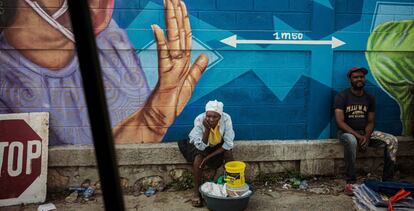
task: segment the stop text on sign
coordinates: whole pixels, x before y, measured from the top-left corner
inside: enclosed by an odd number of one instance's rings
[[[6,174],[11,177],[15,177],[21,175],[22,173],[28,175],[32,173],[32,160],[41,157],[41,151],[42,142],[39,140],[28,140],[27,143],[27,150],[24,150],[25,147],[23,143],[18,141],[8,142],[0,142],[0,169],[3,169],[3,165],[7,165],[7,172],[0,171],[0,177],[2,177]],[[8,152],[6,156],[6,151]]]
[[[0,203],[0,207],[19,204],[36,203],[40,203],[45,201],[46,195],[47,167],[49,124],[49,117],[48,113],[42,112],[34,112],[34,113],[0,114]]]

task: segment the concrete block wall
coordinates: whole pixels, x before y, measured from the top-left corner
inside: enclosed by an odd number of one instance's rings
[[[274,141],[237,141],[234,150],[234,157],[247,163],[246,174],[246,179],[252,182],[260,173],[271,173],[298,172],[305,175],[315,175],[330,176],[343,174],[344,169],[342,145],[336,140],[330,140]],[[191,165],[187,163],[180,153],[176,143],[162,144],[122,145],[116,147],[120,175],[124,190],[130,193],[136,183],[147,177],[160,176],[166,184],[172,181],[172,172],[179,170],[191,171]],[[48,191],[55,191],[63,190],[68,187],[80,185],[85,179],[89,179],[94,183],[99,182],[94,155],[94,149],[90,146],[66,146],[64,147],[50,147],[49,154]],[[399,147],[397,165],[400,172],[405,174],[414,172],[414,139],[409,137],[399,137]],[[372,172],[382,174],[383,151],[379,149],[370,149],[364,154],[358,154],[357,168],[361,172]]]
[[[205,84],[202,80],[196,90],[211,90],[210,86],[217,86],[216,90],[190,105],[188,111],[190,118],[182,117],[170,129],[165,140],[175,140],[186,136],[187,131],[191,128],[191,116],[203,110],[204,102],[209,99],[221,99],[225,104],[225,111],[231,114],[238,139],[250,140],[265,139],[301,139],[307,137],[307,131],[309,87],[309,82],[305,79],[298,79],[302,73],[309,73],[311,53],[305,50],[297,50],[277,49],[262,47],[249,47],[241,46],[235,49],[216,44],[211,46],[214,51],[221,55],[224,59],[215,66],[211,73],[205,76],[216,80],[208,80]],[[202,36],[201,33],[214,33],[218,28],[222,33],[215,39],[224,38],[230,34],[236,34],[243,39],[273,39],[275,23],[274,16],[279,15],[294,21],[294,16],[297,20],[295,26],[297,30],[310,31],[310,21],[312,6],[311,1],[280,1],[276,2],[259,0],[227,1],[216,0],[215,7],[204,11],[198,6],[193,12],[199,21],[193,27],[194,36]],[[281,29],[292,31],[290,27],[280,25]],[[188,2],[190,10],[197,3]],[[278,90],[281,95],[275,95],[274,90]],[[213,23],[210,25],[201,24],[204,22]],[[186,125],[185,130],[181,127]],[[205,44],[214,43],[210,41]]]
[[[187,1],[193,35],[205,48],[197,48],[195,52],[202,53],[209,52],[221,58],[217,60],[211,59],[211,65],[197,85],[192,99],[183,112],[169,129],[164,141],[173,141],[185,139],[192,126],[193,117],[202,112],[206,101],[212,99],[222,100],[225,104],[225,111],[231,114],[238,139],[251,140],[294,139],[312,139],[336,137],[336,126],[333,122],[331,109],[333,98],[337,92],[349,86],[346,76],[347,70],[353,66],[362,66],[370,68],[366,59],[367,41],[374,27],[387,19],[386,14],[392,14],[392,20],[412,20],[414,15],[410,3],[402,4],[390,2],[386,5],[388,9],[375,11],[383,4],[379,1],[340,0],[325,2],[306,0],[284,0],[280,1],[260,0],[214,0],[212,1]],[[377,129],[397,135],[401,134],[402,130],[400,104],[409,103],[395,101],[376,81],[371,73],[367,78],[367,90],[377,98]],[[218,41],[236,33],[241,40],[274,40],[274,32],[304,33],[305,40],[329,40],[334,36],[347,43],[343,46],[333,49],[320,46],[267,45],[238,45],[236,49],[224,45]],[[152,17],[151,21],[163,27],[162,0],[143,0],[138,4],[122,1],[116,3],[115,13],[121,15],[128,10],[137,10],[141,13],[134,21]],[[128,18],[114,16],[116,20],[135,36],[139,35],[132,31],[149,31],[148,24],[129,24]],[[147,50],[147,43],[153,39],[149,33],[149,37],[140,36],[140,41],[132,42],[144,55]],[[153,64],[143,62],[143,68],[154,68]]]

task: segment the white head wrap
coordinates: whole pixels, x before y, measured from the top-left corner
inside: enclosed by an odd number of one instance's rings
[[[208,111],[214,111],[220,114],[221,116],[223,112],[223,106],[224,106],[222,102],[215,100],[214,101],[210,101],[206,104],[205,109],[206,113]]]

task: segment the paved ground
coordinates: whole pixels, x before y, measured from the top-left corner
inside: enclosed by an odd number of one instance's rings
[[[314,178],[308,180],[308,186],[306,190],[301,190],[290,188],[286,190],[283,187],[287,182],[276,182],[270,185],[266,183],[257,186],[257,190],[251,198],[246,210],[251,211],[262,210],[266,211],[271,210],[293,211],[300,210],[305,210],[316,211],[320,210],[351,211],[356,210],[353,205],[352,198],[342,193],[344,185],[343,180],[335,178]],[[124,196],[126,210],[147,210],[151,211],[155,210],[176,211],[198,210],[201,211],[208,210],[205,206],[202,208],[192,208],[189,198],[192,194],[190,190],[184,191],[175,191],[168,190],[161,192],[157,192],[155,195],[148,197],[142,194],[138,196],[128,195]],[[52,202],[57,208],[57,210],[80,211],[84,210],[87,211],[104,210],[102,196],[98,194],[89,201],[85,201],[79,198],[74,202],[66,202],[63,195],[52,197],[55,199],[50,199],[45,203]],[[37,210],[38,205],[33,204],[29,205],[23,205],[6,207],[0,208],[0,210],[20,211]],[[414,176],[400,178],[405,181],[414,181]]]
[[[282,188],[285,182],[281,182],[270,185],[264,184],[258,186],[257,190],[251,198],[246,211],[257,210],[323,210],[350,211],[354,210],[351,198],[342,194],[343,181],[336,179],[315,179],[309,180],[309,187],[305,190],[299,190],[291,188],[287,190]],[[174,191],[168,190],[163,192],[159,192],[152,196],[148,197],[142,194],[138,196],[128,195],[124,196],[125,206],[127,210],[161,210],[172,211],[195,210],[208,210],[205,206],[202,208],[193,208],[189,199],[192,195],[192,191]],[[53,202],[58,210],[64,210],[75,211],[83,210],[87,211],[104,210],[102,196],[98,194],[91,201],[84,201],[80,198],[75,202],[65,202],[65,196],[56,196],[46,202]],[[4,208],[0,208],[0,210],[20,211],[37,210],[38,205],[27,205],[13,206]]]
[[[262,190],[258,190],[252,197],[246,210],[248,211],[253,210],[324,210],[349,211],[354,210],[351,197],[343,195],[325,195],[306,192],[285,190],[285,191],[266,192]],[[137,197],[129,195],[125,196],[126,208],[128,210],[159,210],[172,211],[195,210],[203,211],[208,210],[206,207],[200,208],[193,208],[188,199],[191,195],[191,191],[181,191],[179,192],[160,192],[153,196],[149,197],[142,195]],[[78,211],[83,210],[87,211],[104,210],[102,199],[101,197],[96,197],[94,201],[82,202],[68,203],[63,200],[53,201],[58,210]],[[38,205],[26,205],[24,206],[16,206],[4,208],[0,210],[21,211],[36,210]]]

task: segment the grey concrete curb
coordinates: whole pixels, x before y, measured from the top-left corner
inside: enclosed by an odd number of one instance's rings
[[[234,151],[235,158],[248,162],[279,161],[306,160],[321,160],[326,159],[330,160],[339,158],[343,158],[343,148],[337,139],[327,139],[325,140],[274,140],[236,141]],[[119,166],[141,165],[158,165],[187,164],[180,152],[176,142],[172,143],[148,144],[118,145],[116,147],[117,158]],[[65,167],[94,166],[96,165],[93,145],[68,145],[64,146],[49,147],[49,167]],[[414,139],[411,137],[398,137],[399,141],[399,145],[398,156],[414,156]],[[383,157],[383,151],[379,149],[370,149],[365,153],[357,156],[361,157]]]

